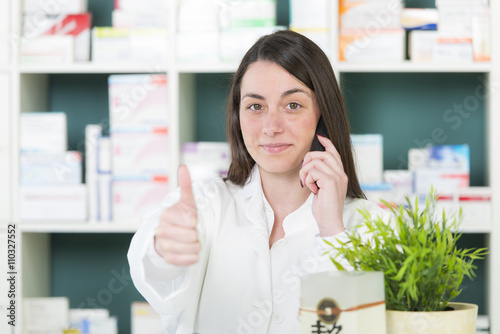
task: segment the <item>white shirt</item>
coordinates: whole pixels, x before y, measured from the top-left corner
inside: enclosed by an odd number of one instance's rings
[[[136,287],[157,312],[161,314],[166,333],[189,334],[276,334],[280,333],[299,334],[300,276],[335,269],[329,258],[323,254],[331,249],[322,239],[335,243],[348,240],[345,232],[326,238],[319,237],[319,230],[312,213],[312,193],[301,207],[287,216],[283,222],[285,237],[276,241],[269,250],[269,238],[274,221],[274,214],[263,193],[258,169],[255,165],[249,182],[242,187],[217,179],[193,183],[193,190],[198,212],[198,235],[202,246],[198,263],[187,267],[177,267],[166,263],[154,250],[154,234],[162,211],[179,200],[179,191],[169,194],[158,210],[146,217],[132,240],[128,255],[132,278]],[[363,221],[358,209],[366,209],[373,215],[389,215],[385,211],[367,200],[347,198],[344,207],[343,218],[344,226],[349,230]]]

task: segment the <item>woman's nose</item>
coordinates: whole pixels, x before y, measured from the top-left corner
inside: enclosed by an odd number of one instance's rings
[[[279,110],[276,108],[273,109],[268,111],[265,117],[263,127],[263,131],[266,135],[271,136],[275,135],[277,133],[281,133],[283,130],[283,126],[284,122],[283,117]]]

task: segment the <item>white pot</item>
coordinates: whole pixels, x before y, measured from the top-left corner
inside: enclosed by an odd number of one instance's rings
[[[451,306],[455,310],[431,312],[420,312],[400,311],[386,310],[387,334],[454,334],[476,334],[476,322],[478,310],[478,306],[473,304],[463,303],[449,303],[450,308]]]

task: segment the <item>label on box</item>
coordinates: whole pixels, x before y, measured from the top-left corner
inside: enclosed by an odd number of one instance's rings
[[[144,214],[153,209],[157,208],[168,193],[168,178],[165,176],[158,176],[145,181],[137,180],[127,180],[113,179],[113,201],[112,205],[113,213],[113,221],[121,223],[134,223],[139,224]]]
[[[125,131],[121,132],[115,131],[111,133],[111,138],[113,150],[112,157],[113,175],[117,177],[136,177],[158,175],[168,175],[169,163],[169,151],[168,128],[164,127],[158,127],[131,132]]]
[[[67,136],[66,117],[65,113],[59,112],[21,112],[20,137],[20,152],[27,152],[54,153],[64,153],[67,148]]]
[[[159,74],[140,74],[136,75],[111,75],[108,80],[110,112],[110,126],[112,131],[116,128],[144,126],[151,126],[166,125],[169,123],[167,77],[168,76]]]
[[[80,152],[72,151],[59,154],[21,153],[20,158],[20,184],[78,184],[82,182],[82,157]]]

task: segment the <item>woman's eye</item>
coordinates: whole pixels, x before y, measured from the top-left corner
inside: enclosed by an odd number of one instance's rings
[[[294,110],[299,108],[301,106],[297,103],[291,102],[293,103],[289,103],[288,106],[290,109]]]
[[[262,110],[262,106],[258,104],[253,104],[249,106],[249,109],[256,111],[258,111]]]

